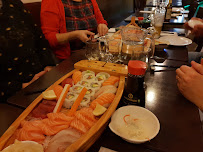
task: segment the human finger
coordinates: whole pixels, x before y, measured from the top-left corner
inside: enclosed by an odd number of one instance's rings
[[[185,74],[182,72],[180,68],[179,67],[176,71],[176,75],[180,78],[184,77]]]
[[[202,75],[203,75],[203,65],[195,62],[193,61],[192,60],[191,64],[194,69],[199,73]]]
[[[188,73],[189,70],[190,72],[191,67],[184,65],[183,64],[180,68],[180,70],[184,73]]]
[[[46,73],[48,71],[42,71],[38,73],[35,75],[38,77],[40,77]]]
[[[96,34],[90,31],[86,30],[85,33],[87,35],[94,36]]]
[[[191,20],[197,20],[203,22],[203,20],[199,18],[193,17],[192,16]]]

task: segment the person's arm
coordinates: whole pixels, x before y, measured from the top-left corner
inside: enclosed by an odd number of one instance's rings
[[[71,40],[79,38],[77,39],[79,39],[83,42],[87,42],[85,41],[89,40],[88,35],[93,35],[95,34],[91,32],[86,30],[77,30],[75,31],[74,31],[66,33],[57,33],[56,36],[57,40],[59,44],[64,44]]]
[[[60,26],[60,20],[59,15],[60,17],[59,9],[58,7],[57,0],[42,0],[41,7],[40,19],[41,21],[41,28],[45,37],[49,42],[50,46],[54,48],[58,46],[59,45],[58,41],[56,37],[56,34],[60,32],[59,30]]]
[[[94,12],[97,22],[98,26],[100,24],[104,24],[108,25],[106,20],[104,20],[103,16],[100,10],[96,1],[97,0],[91,0],[92,4],[93,4]]]
[[[198,72],[199,71],[201,70],[202,72],[203,68],[203,65],[199,65],[198,63],[194,63],[193,61],[192,65],[193,63],[192,67],[191,67],[185,66],[181,66],[178,70],[177,68],[176,73],[177,85],[180,91],[183,95],[183,96],[189,100],[197,106],[199,107],[199,109],[203,111],[203,75]],[[197,66],[199,70],[197,71],[196,70]],[[195,65],[195,68],[192,68],[194,67]]]

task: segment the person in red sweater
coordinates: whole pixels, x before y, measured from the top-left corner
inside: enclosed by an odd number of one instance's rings
[[[89,39],[88,36],[93,36],[97,31],[101,35],[105,35],[108,31],[107,23],[104,19],[96,1],[97,0],[42,0],[41,9],[41,27],[44,34],[46,38],[49,42],[55,53],[56,57],[62,60],[68,58],[71,53],[69,41],[76,39],[78,39],[85,43]]]

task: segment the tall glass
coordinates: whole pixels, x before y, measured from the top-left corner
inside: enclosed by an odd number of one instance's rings
[[[95,41],[90,40],[86,42],[86,52],[85,56],[86,56],[88,60],[99,60],[100,58],[99,46],[99,42],[97,40]]]
[[[153,24],[155,25],[153,25],[156,31],[155,38],[159,38],[160,36],[163,24],[165,15],[165,9],[163,8],[158,8],[156,9],[155,10],[154,15],[154,19]]]

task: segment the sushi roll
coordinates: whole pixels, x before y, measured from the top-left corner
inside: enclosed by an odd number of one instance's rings
[[[97,81],[94,81],[90,83],[90,89],[91,87],[94,91],[95,89],[95,93],[100,89],[101,85],[101,83]]]
[[[63,104],[64,107],[70,109],[77,98],[78,96],[78,94],[71,92],[70,91],[67,95]]]
[[[87,81],[94,81],[95,79],[95,75],[91,73],[87,74],[84,75],[82,80]]]
[[[97,81],[101,83],[103,83],[106,79],[105,75],[97,75],[95,79]]]
[[[79,110],[80,109],[84,107],[89,107],[90,103],[90,97],[85,96],[81,102],[79,106]]]
[[[100,75],[105,76],[105,80],[109,78],[111,76],[107,73],[105,72],[101,72],[97,74],[96,77]]]
[[[95,77],[95,72],[88,70],[84,71],[82,73],[83,76],[87,74],[93,74]]]
[[[82,90],[82,89],[85,87],[79,84],[75,85],[74,86],[70,88],[70,92],[73,92],[79,94]]]
[[[85,87],[89,87],[90,85],[89,81],[83,80],[79,82],[80,85]]]
[[[91,101],[95,99],[94,96],[95,94],[95,90],[89,87],[88,86],[87,91],[85,95],[86,97],[90,97],[90,99]]]

